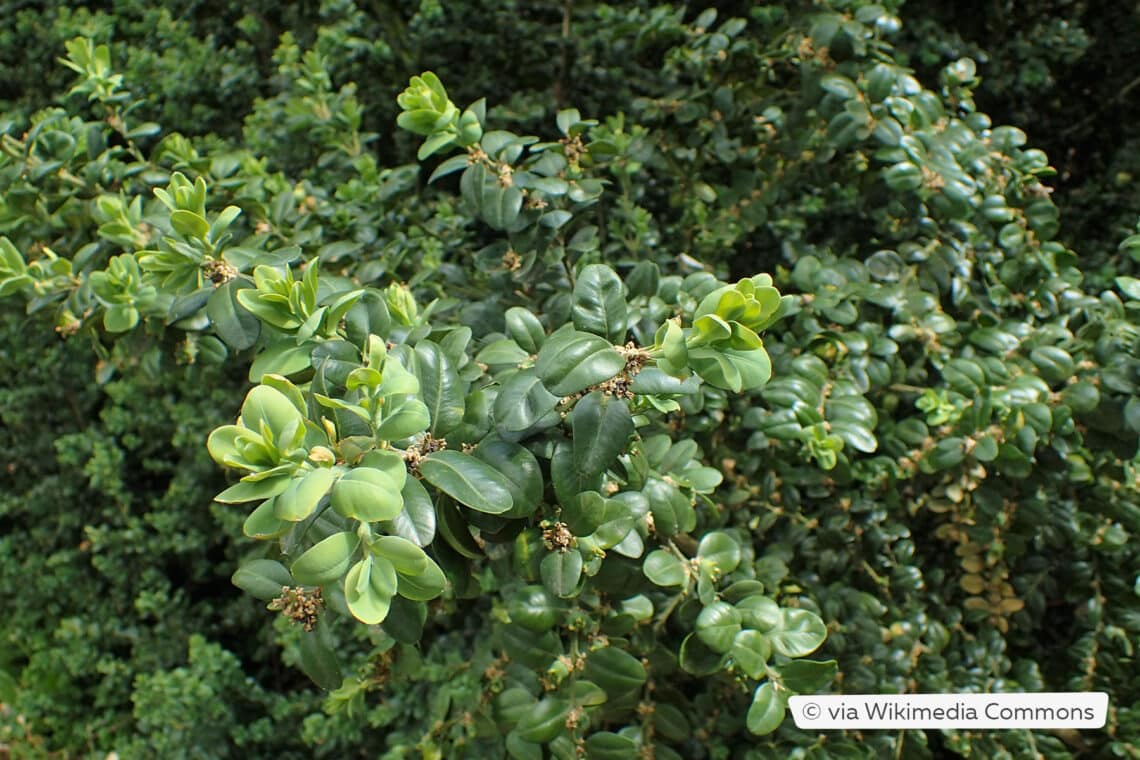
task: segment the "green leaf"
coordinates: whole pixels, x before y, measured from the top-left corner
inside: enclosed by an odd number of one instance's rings
[[[418,343],[415,348],[415,373],[420,382],[421,396],[430,414],[431,424],[429,431],[434,437],[444,437],[455,428],[462,423],[464,414],[464,389],[456,370],[447,357],[436,344],[425,340]]]
[[[371,541],[370,550],[375,556],[387,559],[401,575],[419,575],[427,570],[430,559],[420,547],[408,540],[397,536],[380,536]]]
[[[505,737],[504,746],[511,760],[543,760],[544,756],[541,744],[527,741],[515,732],[511,732]]]
[[[623,285],[619,277],[609,266],[593,264],[584,268],[578,275],[572,294],[571,313],[574,325],[579,329],[605,338],[612,343],[622,343],[626,335],[628,317]]]
[[[417,153],[417,160],[423,161],[435,153],[444,148],[455,143],[455,136],[448,133],[437,133],[428,137],[423,143]]]
[[[1071,355],[1063,349],[1055,346],[1044,346],[1033,349],[1030,353],[1030,359],[1047,382],[1054,385],[1067,381],[1074,376],[1075,363]]]
[[[237,281],[232,280],[219,286],[211,293],[206,306],[206,313],[218,337],[235,351],[245,350],[255,344],[260,333],[261,322],[238,304],[235,297]]]
[[[578,551],[572,549],[564,551],[554,551],[548,554],[541,562],[540,571],[544,585],[553,594],[561,598],[568,598],[575,595],[582,574],[583,562],[581,555]]]
[[[580,399],[575,406],[571,416],[573,436],[573,465],[584,480],[602,473],[615,462],[618,456],[627,445],[634,430],[634,424],[626,401],[595,391]]]
[[[504,365],[515,366],[530,360],[530,355],[512,339],[501,339],[490,343],[480,350],[476,357],[476,361],[493,366]]]
[[[796,660],[780,665],[777,669],[779,677],[785,688],[798,694],[814,694],[824,689],[833,681],[838,672],[837,660],[818,661],[812,660]]]
[[[522,207],[523,197],[521,190],[513,184],[505,187],[479,163],[468,168],[461,177],[460,186],[464,199],[488,225],[497,230],[506,230],[514,225],[517,220]]]
[[[921,169],[912,163],[904,161],[896,164],[883,171],[884,180],[890,189],[897,192],[916,190],[923,185],[923,177]]]
[[[656,367],[645,367],[637,374],[629,387],[632,392],[639,395],[690,395],[696,393],[700,387],[700,382],[697,377],[691,376],[683,380],[668,374]]]
[[[503,434],[520,433],[534,427],[556,408],[559,398],[549,391],[534,372],[524,371],[515,374],[506,380],[499,392],[494,404],[495,428]]]
[[[686,533],[696,527],[696,512],[690,500],[673,485],[657,477],[649,477],[641,491],[650,502],[655,528],[658,534],[668,537],[681,533]]]
[[[714,531],[705,535],[701,540],[698,547],[698,557],[702,563],[707,563],[722,576],[732,572],[739,565],[741,558],[741,548],[738,541],[726,533],[718,531]]]
[[[549,337],[538,353],[535,370],[548,389],[557,396],[564,396],[576,393],[615,376],[625,367],[625,361],[609,342],[599,336],[567,329],[560,331]]]
[[[680,586],[685,584],[689,578],[685,563],[669,551],[663,549],[659,549],[650,553],[646,558],[643,564],[643,573],[650,581],[659,586],[666,587]]]
[[[714,387],[739,393],[743,390],[743,380],[740,372],[736,365],[728,357],[725,351],[719,348],[702,347],[691,349],[688,353],[689,366],[706,382]]]
[[[578,499],[580,494],[589,491],[598,491],[602,488],[603,476],[599,474],[591,478],[583,478],[573,466],[573,454],[570,442],[563,441],[558,444],[552,456],[550,465],[551,481],[554,487],[556,499],[564,505],[573,505]]]
[[[508,518],[526,517],[534,513],[543,497],[544,482],[541,467],[533,454],[519,444],[500,440],[486,440],[473,451],[474,456],[492,467],[502,475],[511,493],[513,507],[502,515]]]
[[[401,595],[397,595],[391,599],[389,612],[382,625],[384,632],[401,643],[412,645],[418,644],[423,636],[423,632],[427,616],[427,608],[424,603],[411,600]]]
[[[359,542],[355,533],[346,531],[333,534],[311,547],[292,564],[291,571],[294,579],[299,583],[306,585],[323,585],[340,579],[348,570]]]
[[[621,734],[603,731],[590,734],[585,740],[586,756],[592,760],[628,760],[637,756],[638,746],[632,738]]]
[[[285,533],[293,527],[292,523],[277,518],[274,513],[275,497],[267,500],[261,504],[248,516],[243,525],[243,534],[248,537],[262,540],[275,538]]]
[[[287,396],[275,389],[265,385],[259,385],[248,393],[242,405],[240,419],[242,426],[251,431],[258,432],[263,424],[276,435],[301,421],[301,415]]]
[[[454,156],[440,163],[433,172],[429,178],[428,183],[430,184],[434,182],[438,179],[458,171],[466,169],[469,165],[469,156],[465,153],[460,155]]]
[[[692,727],[684,712],[674,705],[660,700],[655,700],[655,708],[651,718],[653,727],[658,736],[672,742],[681,743],[689,739],[692,734]]]
[[[784,619],[779,605],[773,600],[758,593],[754,593],[743,598],[735,605],[742,615],[742,622],[745,626],[764,632],[770,631],[781,625]]]
[[[288,486],[276,499],[274,514],[278,519],[296,522],[306,519],[313,513],[320,501],[328,491],[335,477],[334,472],[326,468],[317,468],[300,477],[294,478]]]
[[[104,314],[104,327],[110,332],[125,332],[132,329],[138,323],[140,316],[138,310],[132,306],[121,304],[117,304],[107,308]]]
[[[870,430],[863,426],[839,422],[831,422],[831,432],[843,440],[845,444],[859,451],[872,454],[877,448],[877,440]]]
[[[754,390],[763,386],[771,379],[772,371],[771,361],[765,349],[761,347],[750,350],[738,350],[730,348],[723,349],[722,353],[734,367],[740,378],[742,390]]]
[[[945,470],[962,462],[966,455],[965,440],[959,436],[940,440],[925,457],[923,461],[929,465],[933,470]]]
[[[482,556],[482,550],[474,540],[467,523],[459,508],[452,499],[445,497],[436,500],[437,527],[441,536],[449,547],[462,556],[471,560]]]
[[[387,335],[391,332],[392,319],[383,293],[374,289],[366,289],[363,295],[348,311],[345,316],[345,333],[348,340],[358,348],[365,349],[370,335]]]
[[[447,580],[443,571],[436,562],[429,558],[428,563],[420,573],[414,576],[408,575],[399,575],[398,582],[398,591],[399,595],[413,601],[428,601],[441,595],[447,586]]]
[[[215,497],[215,501],[229,504],[268,499],[282,493],[292,482],[292,478],[286,475],[253,482],[243,480],[226,489]]]
[[[231,578],[233,584],[255,597],[264,600],[270,600],[281,595],[282,589],[293,585],[293,580],[287,568],[277,561],[266,559],[255,559],[241,565]]]
[[[313,345],[309,343],[295,345],[288,341],[282,341],[270,345],[258,354],[249,370],[249,378],[251,382],[259,383],[265,374],[276,374],[288,377],[311,368],[311,356]]]
[[[508,309],[505,315],[505,320],[507,331],[516,344],[529,354],[536,354],[544,343],[546,339],[546,333],[539,319],[531,312],[524,308],[516,306]]]
[[[196,238],[205,240],[210,232],[210,225],[203,217],[196,213],[188,210],[180,209],[171,212],[170,219],[172,228],[178,233],[187,237]]]
[[[511,622],[532,631],[539,632],[549,630],[555,626],[566,605],[551,594],[542,585],[528,585],[518,590],[510,599],[507,606]]]
[[[799,609],[781,609],[781,624],[769,634],[772,645],[776,652],[791,658],[803,657],[815,651],[826,639],[827,632],[825,624],[819,616],[807,610]]]
[[[429,454],[419,463],[419,469],[424,479],[461,503],[479,511],[491,514],[500,514],[509,511],[513,505],[510,482],[493,467],[471,456],[454,451],[446,450]]]
[[[731,648],[735,637],[741,630],[742,617],[739,611],[731,605],[721,601],[717,601],[703,608],[696,621],[695,631],[700,640],[716,652],[723,653],[728,652]]]
[[[6,670],[0,669],[0,702],[11,704],[15,702],[19,693],[19,684],[16,678],[9,674]]]
[[[533,706],[519,721],[515,731],[523,739],[530,742],[541,743],[549,742],[566,729],[565,723],[571,707],[567,701],[552,697],[545,697]]]
[[[366,557],[352,566],[345,577],[344,591],[346,604],[354,617],[365,624],[376,625],[383,621],[387,616],[397,583],[396,573],[390,562],[381,558]]]
[[[400,513],[403,507],[402,488],[388,473],[378,469],[367,467],[357,467],[342,476],[332,487],[331,506],[338,513],[349,518],[370,522],[395,519]]]
[[[299,663],[303,672],[321,688],[327,691],[335,689],[341,685],[343,676],[339,666],[328,627],[323,623],[318,623],[316,631],[301,633],[299,650],[300,654]]]
[[[820,80],[820,86],[827,92],[844,100],[850,100],[859,97],[859,90],[853,81],[843,75],[832,73],[823,75]]]
[[[1132,300],[1140,300],[1140,279],[1128,276],[1117,276],[1114,281],[1122,293]]]
[[[587,536],[594,533],[603,523],[629,515],[629,508],[620,501],[605,498],[595,491],[585,491],[563,504],[561,519],[575,536]]]
[[[606,646],[591,652],[586,660],[583,676],[601,687],[612,700],[641,689],[647,678],[647,672],[641,661],[629,653],[614,646]]]
[[[428,493],[418,479],[407,478],[401,491],[403,509],[394,517],[383,525],[388,532],[402,537],[422,547],[431,543],[435,536],[436,528],[436,515],[434,506]]]
[[[750,732],[756,735],[765,735],[771,733],[777,729],[783,721],[786,713],[786,697],[776,692],[774,686],[771,681],[766,681],[757,688],[746,716],[746,724]]]
[[[704,676],[719,672],[724,666],[727,656],[710,648],[694,633],[687,636],[682,642],[679,659],[679,663],[682,669],[693,675]]]
[[[733,660],[742,671],[751,678],[759,680],[764,677],[767,671],[766,664],[771,654],[772,649],[771,644],[767,637],[758,631],[750,629],[745,629],[737,633],[731,645],[730,654]]]
[[[401,440],[410,437],[426,430],[431,422],[429,409],[423,402],[415,398],[408,398],[384,415],[375,433],[377,439],[390,441]]]

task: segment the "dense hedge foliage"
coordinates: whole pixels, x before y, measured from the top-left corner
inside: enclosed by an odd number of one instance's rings
[[[693,9],[637,3],[361,3],[333,0],[316,5],[115,3],[110,10],[21,3],[0,35],[0,283],[4,484],[0,498],[0,748],[17,758],[117,753],[121,757],[335,756],[434,757],[1135,757],[1140,737],[1140,574],[1140,282],[1128,119],[1100,137],[1101,107],[1065,75],[1118,64],[1105,24],[1136,24],[1127,11],[1031,3],[1026,17],[960,16],[956,6],[835,2]],[[1094,732],[800,732],[784,716],[789,693],[1102,690],[1111,695],[1107,728]]]

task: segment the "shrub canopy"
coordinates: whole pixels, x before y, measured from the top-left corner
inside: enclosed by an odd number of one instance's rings
[[[46,4],[20,9],[0,43],[11,77],[0,92],[0,303],[4,318],[3,443],[10,454],[0,506],[5,647],[0,650],[0,745],[20,757],[98,752],[134,756],[608,757],[1129,756],[1140,737],[1134,641],[1140,628],[1140,400],[1140,236],[1120,227],[1127,192],[1098,207],[1070,184],[1064,201],[1108,225],[1075,238],[1051,196],[1056,170],[1020,127],[995,123],[977,104],[1008,91],[1019,95],[1007,114],[1057,150],[1070,127],[1030,123],[1046,87],[980,77],[978,31],[943,9],[840,2],[711,9],[637,3],[361,3],[334,1],[313,8],[203,3],[180,9],[117,3],[113,13]],[[785,719],[790,694],[1108,691],[1108,725],[1085,733],[926,731],[808,734]],[[1092,50],[1086,26],[1050,26],[1048,8],[1018,31],[1045,71]],[[46,43],[17,58],[20,34]]]

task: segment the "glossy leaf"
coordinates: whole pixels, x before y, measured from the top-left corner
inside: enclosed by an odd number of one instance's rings
[[[559,398],[549,391],[536,374],[529,372],[519,372],[506,380],[497,397],[494,406],[496,428],[504,434],[521,432],[534,427],[556,408]]]
[[[650,553],[646,558],[643,565],[643,571],[646,577],[656,585],[666,587],[679,586],[685,584],[688,578],[688,573],[685,563],[670,552],[662,549],[658,549]]]
[[[575,393],[614,377],[625,367],[625,361],[608,341],[593,334],[571,330],[563,330],[549,337],[538,354],[535,367],[539,377],[555,396],[564,396]]]
[[[507,512],[513,507],[510,482],[495,468],[476,458],[459,452],[446,450],[429,454],[419,463],[419,469],[425,480],[453,498],[457,501],[481,512],[496,514]]]
[[[436,515],[434,506],[428,493],[418,479],[407,478],[401,491],[403,509],[384,525],[386,531],[406,539],[421,547],[426,546],[433,540],[436,530]]]
[[[207,315],[216,333],[230,348],[239,351],[249,348],[255,344],[260,333],[261,324],[259,320],[239,305],[235,296],[238,281],[232,280],[217,287],[211,294],[207,302]]]
[[[575,595],[582,574],[583,562],[580,552],[573,550],[551,552],[541,561],[540,570],[544,586],[554,595],[561,598],[567,598]]]
[[[571,423],[573,434],[573,463],[580,476],[587,479],[602,473],[616,461],[617,457],[627,445],[634,430],[634,424],[626,401],[598,392],[592,392],[577,402],[571,416]]]
[[[746,716],[746,724],[750,732],[757,735],[766,735],[776,730],[783,721],[786,711],[786,697],[776,691],[771,681],[766,681],[757,688]]]
[[[421,341],[415,348],[415,371],[420,384],[421,397],[428,410],[431,421],[429,432],[436,437],[444,437],[462,422],[464,414],[464,405],[463,388],[457,372],[447,357],[436,344],[429,341]]]
[[[570,710],[570,704],[564,700],[551,697],[545,697],[533,706],[519,721],[515,730],[519,736],[527,741],[538,743],[544,743],[550,741],[565,729],[565,722]]]
[[[614,646],[608,646],[592,651],[587,658],[583,675],[589,680],[599,685],[613,699],[640,689],[647,679],[647,672],[641,661],[629,653]]]
[[[769,634],[774,651],[789,657],[803,657],[815,651],[824,641],[827,633],[825,625],[818,615],[806,610],[790,608],[781,610],[781,622],[777,628]]]
[[[624,342],[626,332],[627,310],[623,284],[615,272],[606,265],[593,264],[584,268],[578,275],[573,289],[571,313],[576,328],[605,338],[612,343]]]
[[[717,601],[703,608],[696,620],[696,633],[702,642],[718,653],[728,652],[731,648],[735,637],[741,630],[742,617],[740,612],[731,605],[724,602]]]

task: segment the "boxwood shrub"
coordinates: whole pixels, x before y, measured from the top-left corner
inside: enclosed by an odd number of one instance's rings
[[[1139,625],[1140,435],[1139,235],[1098,241],[1090,272],[1050,195],[1055,169],[1019,127],[994,123],[977,105],[978,62],[963,56],[946,63],[902,30],[908,7],[837,1],[702,9],[642,4],[327,3],[287,10],[219,4],[93,11],[50,4],[20,10],[13,28],[56,41],[52,53],[20,58],[0,122],[0,296],[5,297],[3,562],[4,648],[0,661],[0,747],[20,758],[64,754],[575,758],[1134,756],[1140,730],[1134,644]],[[1108,725],[1094,732],[801,732],[785,717],[790,694],[1108,691]]]

